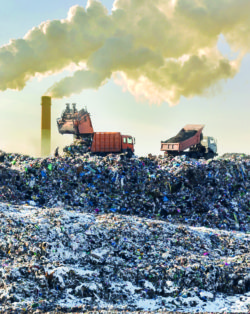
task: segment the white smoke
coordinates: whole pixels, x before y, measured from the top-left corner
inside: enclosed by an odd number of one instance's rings
[[[29,31],[23,39],[11,40],[9,44],[0,47],[0,90],[13,89],[21,90],[28,80],[37,75],[48,75],[63,70],[73,64],[78,68],[73,75],[65,78],[53,85],[47,93],[53,97],[59,98],[80,92],[84,89],[91,88],[97,89],[104,84],[113,76],[116,82],[122,85],[137,97],[142,97],[158,103],[165,101],[171,104],[177,104],[181,96],[189,97],[206,94],[209,90],[219,82],[233,77],[238,71],[242,57],[250,51],[250,0],[244,0],[115,0],[111,15],[101,3],[95,0],[89,0],[86,10],[80,6],[73,6],[69,11],[66,19],[49,21],[45,22]],[[232,50],[241,52],[236,60],[232,61],[223,56],[217,49],[218,38],[222,33]]]

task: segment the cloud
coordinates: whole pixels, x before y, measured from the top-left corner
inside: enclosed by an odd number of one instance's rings
[[[136,97],[141,97],[155,103],[167,102],[172,105],[178,103],[181,96],[190,97],[197,95],[205,95],[215,86],[222,81],[233,78],[239,69],[241,60],[250,50],[250,20],[248,14],[250,10],[250,0],[222,0],[218,1],[200,0],[115,0],[111,15],[99,1],[90,0],[85,10],[82,6],[73,6],[69,11],[66,19],[47,21],[29,31],[23,39],[11,40],[9,44],[0,47],[0,90],[13,89],[19,90],[23,89],[27,81],[38,75],[49,75],[63,70],[74,63],[78,69],[74,73],[51,86],[47,93],[53,97],[59,98],[80,92],[84,89],[91,88],[97,89],[104,84],[113,76],[118,84],[121,84]],[[218,51],[217,44],[220,34],[223,34],[231,48],[235,51],[240,51],[239,57],[235,60],[229,60]]]

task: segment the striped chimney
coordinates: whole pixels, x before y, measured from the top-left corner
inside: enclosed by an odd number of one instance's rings
[[[41,107],[42,105],[41,112],[41,155],[42,157],[46,157],[50,155],[51,149],[51,97],[47,96],[42,96],[41,101]]]

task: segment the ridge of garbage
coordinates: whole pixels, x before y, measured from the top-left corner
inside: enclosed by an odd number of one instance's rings
[[[51,207],[60,206],[79,208],[85,211],[99,213],[107,213],[114,212],[125,214],[143,216],[149,218],[160,218],[164,220],[198,226],[203,226],[228,230],[238,230],[244,232],[250,232],[250,159],[245,156],[240,157],[233,154],[231,158],[220,157],[213,160],[196,160],[182,156],[169,159],[161,157],[136,157],[129,159],[122,155],[109,155],[104,157],[81,154],[81,145],[72,145],[65,148],[66,153],[61,156],[41,159],[15,154],[7,154],[2,152],[0,156],[0,199],[7,202]]]
[[[250,160],[248,155],[230,154],[211,160],[194,160],[183,156],[170,159],[155,156],[126,158],[126,155],[109,155],[105,157],[82,154],[80,145],[74,144],[64,149],[64,153],[57,157],[37,158],[16,154],[0,153],[0,258],[1,262],[0,297],[0,311],[6,312],[13,310],[22,313],[33,311],[37,313],[97,311],[158,311],[203,312],[227,307],[234,311],[240,305],[241,312],[248,312],[250,300],[249,206]]]

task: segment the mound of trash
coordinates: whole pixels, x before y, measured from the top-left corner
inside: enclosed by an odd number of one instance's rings
[[[178,225],[167,222],[139,217],[116,214],[87,214],[79,211],[60,208],[42,208],[25,205],[9,205],[0,203],[0,218],[1,241],[0,245],[1,261],[0,310],[6,313],[12,309],[19,313],[27,311],[38,310],[43,313],[55,310],[65,312],[95,310],[108,310],[112,309],[129,311],[156,310],[172,311],[211,310],[213,304],[217,304],[217,311],[224,308],[226,300],[233,310],[233,305],[244,311],[250,303],[250,277],[249,273],[250,261],[249,245],[250,235],[242,233]],[[241,296],[236,304],[229,298],[237,294]]]
[[[178,143],[186,140],[194,136],[197,132],[197,130],[189,130],[181,129],[177,135],[167,140],[161,142],[166,143]]]
[[[230,154],[211,160],[197,160],[186,157],[164,158],[160,156],[136,157],[129,158],[125,155],[96,156],[84,152],[87,143],[76,142],[65,148],[63,154],[44,158],[38,158],[17,154],[0,152],[0,257],[1,261],[0,298],[0,311],[7,313],[14,309],[17,313],[25,312],[48,313],[54,311],[67,313],[100,310],[123,311],[144,311],[217,312],[225,310],[247,312],[250,307],[250,255],[249,251],[250,231],[250,159],[246,155]]]
[[[49,207],[64,206],[72,208],[78,208],[83,211],[91,213],[118,213],[150,218],[159,218],[172,222],[177,222],[194,226],[203,226],[228,230],[237,230],[250,233],[250,196],[249,192],[250,180],[250,159],[241,157],[219,158],[212,160],[195,160],[184,156],[171,159],[159,156],[126,158],[126,155],[93,156],[89,153],[81,154],[82,145],[72,145],[71,150],[67,149],[63,155],[44,159],[14,154],[1,153],[0,158],[0,200],[14,204],[28,204],[34,206],[44,206]]]

